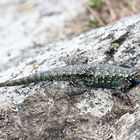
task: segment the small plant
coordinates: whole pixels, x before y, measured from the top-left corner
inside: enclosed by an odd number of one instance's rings
[[[90,17],[88,25],[89,27],[94,28],[101,26],[105,25],[104,24],[104,22],[100,16],[102,16],[98,13],[102,12],[103,7],[104,9],[105,3],[101,0],[90,0],[90,5],[88,7],[88,12],[90,13]]]
[[[101,10],[105,4],[102,0],[90,0],[90,7],[97,10]]]
[[[96,28],[100,26],[100,24],[98,20],[94,17],[92,16],[89,21],[88,24],[88,26],[92,28]]]

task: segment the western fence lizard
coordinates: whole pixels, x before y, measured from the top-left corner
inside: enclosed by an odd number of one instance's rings
[[[139,84],[140,84],[140,68],[125,68],[117,66],[106,64],[83,64],[81,65],[74,65],[62,67],[54,68],[54,69],[39,73],[36,73],[30,76],[21,78],[20,79],[8,81],[0,83],[0,87],[9,86],[13,86],[24,85],[32,83],[35,83],[43,81],[54,81],[52,80],[61,81],[69,81],[73,83],[74,85],[78,85],[90,88],[103,88],[116,90],[120,90],[124,92],[126,92],[133,87]]]

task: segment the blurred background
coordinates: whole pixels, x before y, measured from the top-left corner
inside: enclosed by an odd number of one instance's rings
[[[90,0],[90,3],[88,7],[88,10],[91,16],[90,17],[90,24],[88,24],[92,27],[95,27],[102,26],[119,19],[125,16],[127,16],[139,13],[140,11],[140,0]]]
[[[10,61],[17,61],[17,58],[20,58],[21,55],[28,56],[27,48],[30,49],[30,48],[45,47],[47,44],[66,39],[67,38],[71,38],[82,33],[101,26],[104,26],[123,17],[140,13],[140,0],[0,0],[0,60],[1,68],[3,63],[5,64]]]

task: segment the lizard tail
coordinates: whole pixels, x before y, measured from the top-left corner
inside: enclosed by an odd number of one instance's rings
[[[29,76],[25,77],[13,80],[9,80],[5,82],[1,82],[0,85],[0,87],[11,86],[15,86],[24,85],[32,83],[37,83],[37,82],[50,80],[55,77],[55,75],[51,76],[51,75],[47,73],[45,77],[43,73],[43,77],[42,74],[38,75],[40,74],[36,74]]]
[[[28,84],[32,83],[38,80],[32,77],[23,77],[25,78],[21,78],[16,80],[10,80],[3,82],[0,83],[0,87],[11,86],[16,86]]]

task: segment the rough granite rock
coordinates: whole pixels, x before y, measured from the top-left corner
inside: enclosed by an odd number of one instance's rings
[[[114,128],[114,137],[119,140],[121,139],[122,140],[122,139],[125,140],[131,140],[131,139],[135,140],[139,140],[140,138],[140,111],[139,106],[136,110],[135,108],[135,111],[127,113],[124,115],[115,123]]]
[[[132,89],[128,94],[132,102],[133,106],[128,106],[125,100],[122,100],[115,96],[113,96],[111,91],[98,89],[99,90],[91,89],[93,90],[85,89],[85,90],[74,87],[67,82],[57,82],[41,82],[37,84],[32,84],[23,86],[0,88],[0,139],[5,140],[19,139],[36,140],[65,140],[69,139],[76,140],[86,140],[90,139],[101,140],[110,140],[108,139],[117,140],[132,139],[136,140],[140,138],[139,118],[140,100],[140,92],[139,87]],[[43,47],[26,47],[20,50],[18,54],[21,57],[15,57],[3,64],[3,67],[0,68],[0,81],[14,79],[29,75],[37,71],[39,72],[53,68],[57,66],[62,66],[83,63],[106,63],[129,67],[140,66],[140,15],[135,15],[137,16],[128,17],[104,27],[84,33],[79,36],[70,39],[68,38],[63,41],[56,42],[51,44],[45,43]],[[76,96],[69,96],[70,92],[77,94]]]

